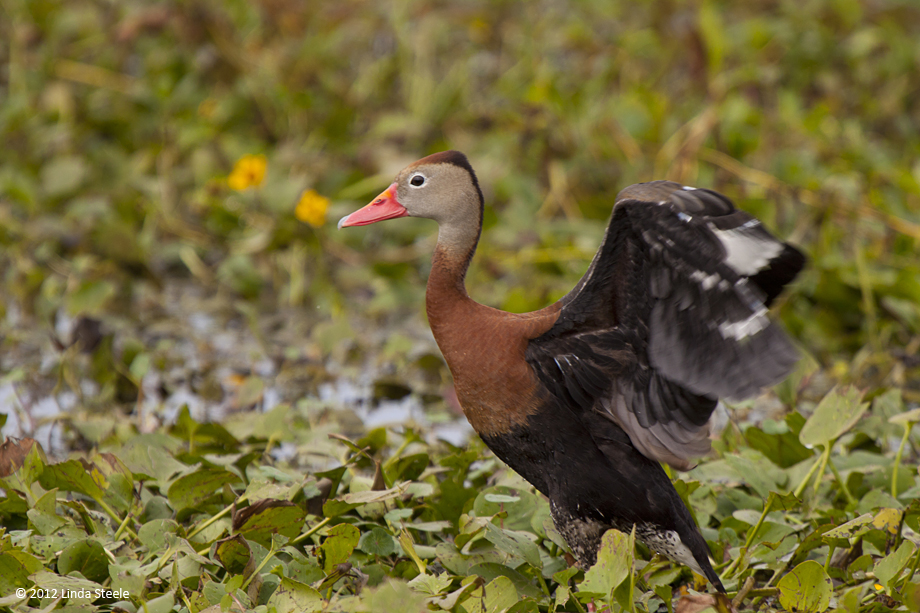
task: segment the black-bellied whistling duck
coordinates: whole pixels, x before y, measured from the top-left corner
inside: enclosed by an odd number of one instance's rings
[[[612,527],[628,532],[635,526],[637,537],[653,549],[707,577],[720,592],[725,590],[710,563],[708,546],[659,462],[684,470],[709,449],[709,420],[719,398],[746,398],[786,377],[798,357],[783,331],[766,316],[770,303],[803,267],[806,258],[796,249],[773,238],[759,222],[716,192],[662,181],[633,185],[618,194],[606,235],[589,269],[573,290],[556,303],[533,313],[512,314],[479,304],[468,297],[463,280],[481,234],[484,200],[474,171],[463,153],[448,151],[428,156],[408,166],[376,200],[339,221],[339,227],[364,225],[401,216],[427,217],[439,223],[439,234],[427,288],[426,305],[431,328],[453,376],[457,395],[467,419],[494,453],[549,498],[553,520],[583,568],[593,565],[603,532]]]

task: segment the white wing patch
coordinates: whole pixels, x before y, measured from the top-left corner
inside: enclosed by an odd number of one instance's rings
[[[721,288],[723,287],[721,282],[723,281],[719,275],[714,273],[708,275],[702,271],[696,271],[690,275],[690,279],[699,283],[706,292],[718,284]]]
[[[759,221],[753,219],[736,228],[728,230],[720,230],[709,224],[712,231],[722,244],[727,254],[726,263],[742,276],[753,276],[768,265],[770,261],[782,252],[784,245],[778,241],[760,238],[744,230],[760,225]]]
[[[756,334],[768,327],[770,322],[767,316],[767,308],[761,307],[750,316],[744,320],[731,323],[721,323],[719,326],[719,332],[724,339],[732,338],[738,341]]]

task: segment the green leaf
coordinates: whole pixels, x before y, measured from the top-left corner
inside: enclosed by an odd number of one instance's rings
[[[361,608],[371,613],[398,612],[414,613],[428,610],[425,604],[426,597],[412,590],[405,582],[389,578],[385,583],[372,589],[366,590],[362,595],[365,606]]]
[[[371,555],[384,556],[389,556],[399,552],[399,547],[395,538],[383,528],[375,526],[370,530],[362,534],[358,543],[357,548]]]
[[[780,604],[788,611],[796,611],[802,613],[821,613],[829,607],[832,588],[832,583],[821,564],[810,559],[798,565],[778,582]]]
[[[108,557],[103,546],[98,541],[91,539],[84,539],[70,544],[60,553],[57,564],[57,569],[60,574],[67,575],[72,572],[77,571],[88,580],[103,583],[108,577]]]
[[[449,573],[442,573],[438,575],[433,575],[425,573],[421,573],[407,584],[415,590],[430,596],[436,596],[444,593],[453,581]]]
[[[318,613],[324,610],[324,600],[317,590],[309,586],[289,578],[282,577],[278,587],[269,599],[267,604],[275,609],[277,613]]]
[[[579,593],[590,593],[607,598],[629,575],[632,569],[633,553],[633,545],[631,536],[615,530],[608,530],[602,537],[601,546],[598,552],[597,561],[585,574],[585,579],[579,587]]]
[[[481,597],[474,593],[472,597],[462,604],[468,613],[503,613],[519,602],[519,596],[511,580],[501,575],[476,592],[481,592]]]
[[[339,524],[328,531],[327,536],[322,545],[322,550],[324,554],[324,559],[323,568],[326,573],[330,573],[339,564],[346,562],[351,555],[358,543],[360,538],[360,533],[358,529],[349,524]]]
[[[139,542],[152,551],[155,551],[165,547],[167,543],[167,534],[177,534],[179,530],[179,526],[177,522],[171,519],[161,518],[159,519],[154,519],[141,526],[137,533]]]
[[[197,506],[210,498],[225,485],[240,480],[237,475],[224,469],[208,467],[200,469],[179,478],[169,487],[167,495],[170,503],[176,511]]]
[[[252,503],[250,506],[238,512],[234,518],[234,524],[237,532],[249,539],[266,546],[270,544],[272,535],[282,535],[292,539],[300,533],[306,516],[306,511],[298,505],[287,501],[271,499],[264,499]]]
[[[247,570],[251,571],[255,567],[252,550],[249,544],[242,536],[237,534],[215,542],[211,547],[211,557],[218,562],[231,574],[242,576]],[[237,588],[231,588],[229,581],[227,589],[231,591]]]
[[[537,545],[527,535],[531,533],[527,533],[502,529],[489,522],[486,526],[485,538],[496,546],[499,550],[523,559],[534,568],[542,569],[542,562]]]
[[[108,484],[103,472],[95,464],[82,460],[70,460],[56,464],[46,465],[38,481],[46,489],[56,488],[66,491],[78,492],[98,501],[102,499]]]
[[[499,563],[485,562],[487,563],[478,564],[470,568],[468,572],[471,575],[476,575],[482,578],[485,582],[489,582],[500,576],[504,576],[511,580],[519,594],[526,597],[541,598],[543,595],[542,591],[532,583],[532,578],[508,566]],[[526,566],[521,569],[526,571]]]
[[[172,611],[175,604],[175,599],[172,593],[168,593],[148,601],[144,605],[142,609],[145,613],[169,613]]]
[[[916,550],[916,546],[910,541],[904,540],[896,551],[893,552],[878,562],[875,567],[875,574],[880,583],[887,589],[892,589],[895,587],[892,583],[900,574]]]
[[[78,592],[82,590],[87,590],[91,593],[102,587],[99,583],[94,582],[78,576],[63,576],[59,574],[46,571],[41,571],[32,575],[30,578],[36,586],[46,589],[52,589],[74,591]],[[94,597],[88,601],[94,600]]]
[[[484,498],[486,501],[498,504],[511,503],[516,502],[520,500],[520,496],[513,496],[498,494],[490,493],[492,494],[485,494]]]
[[[813,447],[817,445],[825,445],[834,440],[851,428],[868,408],[870,403],[861,403],[863,392],[852,386],[844,388],[835,387],[823,398],[807,421],[799,435],[800,442],[807,447]]]
[[[16,588],[25,588],[30,584],[29,576],[40,571],[43,567],[42,562],[27,552],[19,550],[11,550],[0,553],[0,595],[11,595]]]

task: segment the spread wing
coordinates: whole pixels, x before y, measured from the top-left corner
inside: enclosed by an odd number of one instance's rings
[[[557,398],[578,409],[600,411],[620,425],[644,455],[682,468],[709,449],[708,421],[720,397],[735,399],[748,397],[786,377],[799,356],[781,329],[768,318],[767,309],[772,301],[803,267],[806,259],[797,249],[774,238],[757,219],[735,208],[727,198],[713,191],[686,187],[670,182],[658,181],[631,186],[620,193],[603,242],[583,279],[562,300],[560,315],[551,329],[530,342],[525,356],[542,382]]]

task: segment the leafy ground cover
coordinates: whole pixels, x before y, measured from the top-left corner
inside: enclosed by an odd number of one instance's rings
[[[0,607],[15,610],[202,611],[209,607],[287,611],[583,611],[591,607],[653,612],[694,606],[694,577],[613,532],[594,571],[571,570],[543,500],[469,436],[450,391],[449,375],[425,326],[422,303],[434,228],[420,220],[337,233],[330,222],[372,198],[404,163],[442,148],[462,149],[477,167],[489,204],[483,243],[468,280],[474,298],[516,312],[540,307],[570,289],[594,254],[616,190],[639,180],[666,178],[719,189],[809,253],[810,265],[776,311],[806,355],[797,374],[767,394],[722,413],[714,453],[674,482],[698,518],[728,590],[746,592],[738,610],[920,611],[917,402],[920,397],[920,73],[920,10],[909,0],[701,1],[390,2],[176,1],[1,0],[0,11],[0,415],[4,434],[35,437],[45,450],[9,441],[0,452]]]

